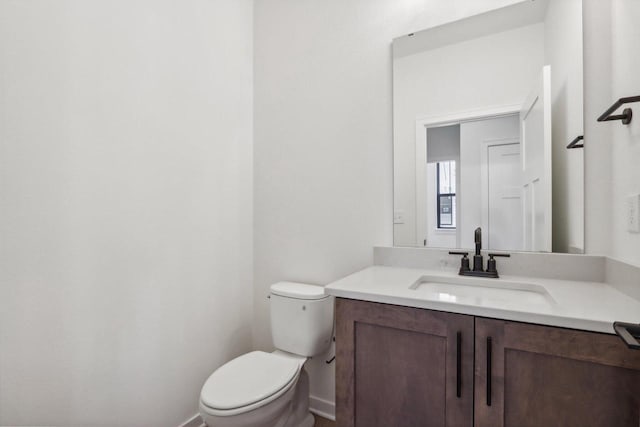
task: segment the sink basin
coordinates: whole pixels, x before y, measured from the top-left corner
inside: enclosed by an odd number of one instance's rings
[[[539,310],[550,309],[555,302],[547,290],[541,285],[530,283],[509,281],[501,279],[491,279],[467,277],[423,276],[408,288],[420,292],[422,296],[431,300],[464,304],[470,304],[497,308],[532,309]]]

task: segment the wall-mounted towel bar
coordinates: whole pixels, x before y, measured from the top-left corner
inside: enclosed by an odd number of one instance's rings
[[[617,115],[612,115],[619,107],[625,104],[630,103],[640,102],[640,96],[634,96],[630,97],[625,97],[619,99],[596,120],[600,122],[605,121],[621,120],[623,124],[627,125],[631,122],[632,118],[632,110],[629,108],[625,108],[621,114]]]
[[[584,146],[584,144],[579,142],[585,138],[583,137],[585,136],[581,135],[577,137],[567,145],[567,149],[579,148],[583,148]]]
[[[640,324],[635,324],[619,322],[614,322],[613,327],[615,332],[625,343],[630,349],[640,350]]]

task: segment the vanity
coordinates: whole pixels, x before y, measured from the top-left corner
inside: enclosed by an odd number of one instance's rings
[[[606,142],[585,134],[585,120],[595,120],[592,114],[585,117],[583,63],[583,4],[581,0],[517,2],[509,6],[398,37],[393,40],[393,146],[394,178],[393,247],[374,248],[374,265],[328,285],[325,292],[336,297],[336,418],[340,427],[480,426],[484,427],[640,427],[640,351],[631,347],[640,347],[640,268],[601,256],[583,254],[603,251],[591,246],[598,238],[585,239],[585,168],[603,168],[603,164],[585,164],[584,153]],[[622,204],[612,205],[598,226],[617,233],[616,239],[633,241],[626,233],[639,233],[633,204],[624,218],[614,213]],[[630,115],[607,116],[627,102],[638,102],[640,96],[618,100],[598,121],[622,120],[617,126],[629,126]],[[627,332],[614,331],[615,321],[626,323]],[[632,127],[623,129],[626,135],[637,135]],[[475,244],[475,256],[465,256]],[[635,184],[624,191],[638,192]]]
[[[448,258],[445,251],[398,248],[376,248],[377,264],[328,285],[324,292],[336,296],[336,417],[339,426],[488,426],[602,426],[637,427],[640,422],[640,351],[630,350],[612,330],[613,320],[637,321],[640,302],[608,284],[568,275],[560,279],[504,274],[497,280],[459,276],[454,268],[455,257]],[[589,261],[580,256],[545,254],[514,254],[517,263],[547,264],[551,274],[563,264]],[[407,268],[389,260],[389,254],[398,251],[432,258],[424,268]],[[501,263],[510,274],[509,265],[509,259]],[[442,258],[451,261],[442,269]]]

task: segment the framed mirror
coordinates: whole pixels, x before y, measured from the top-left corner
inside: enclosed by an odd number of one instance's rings
[[[493,250],[584,253],[584,171],[581,138],[583,134],[583,61],[582,0],[527,1],[397,38],[393,42],[394,204],[394,245],[454,248],[472,248],[475,228],[482,227],[484,248]]]

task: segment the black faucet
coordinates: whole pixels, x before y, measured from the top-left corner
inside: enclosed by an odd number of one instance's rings
[[[474,231],[475,249],[475,254],[473,258],[473,270],[470,269],[468,254],[468,252],[450,251],[449,254],[458,255],[462,255],[461,264],[459,275],[492,278],[499,278],[496,263],[494,257],[510,257],[510,254],[504,253],[488,253],[489,259],[487,263],[487,271],[484,270],[483,256],[481,255],[482,243],[482,232],[480,226]]]
[[[480,226],[474,231],[475,249],[475,254],[473,260],[474,260],[473,271],[475,272],[479,272],[483,271],[483,258],[481,254],[482,244],[482,232]]]

